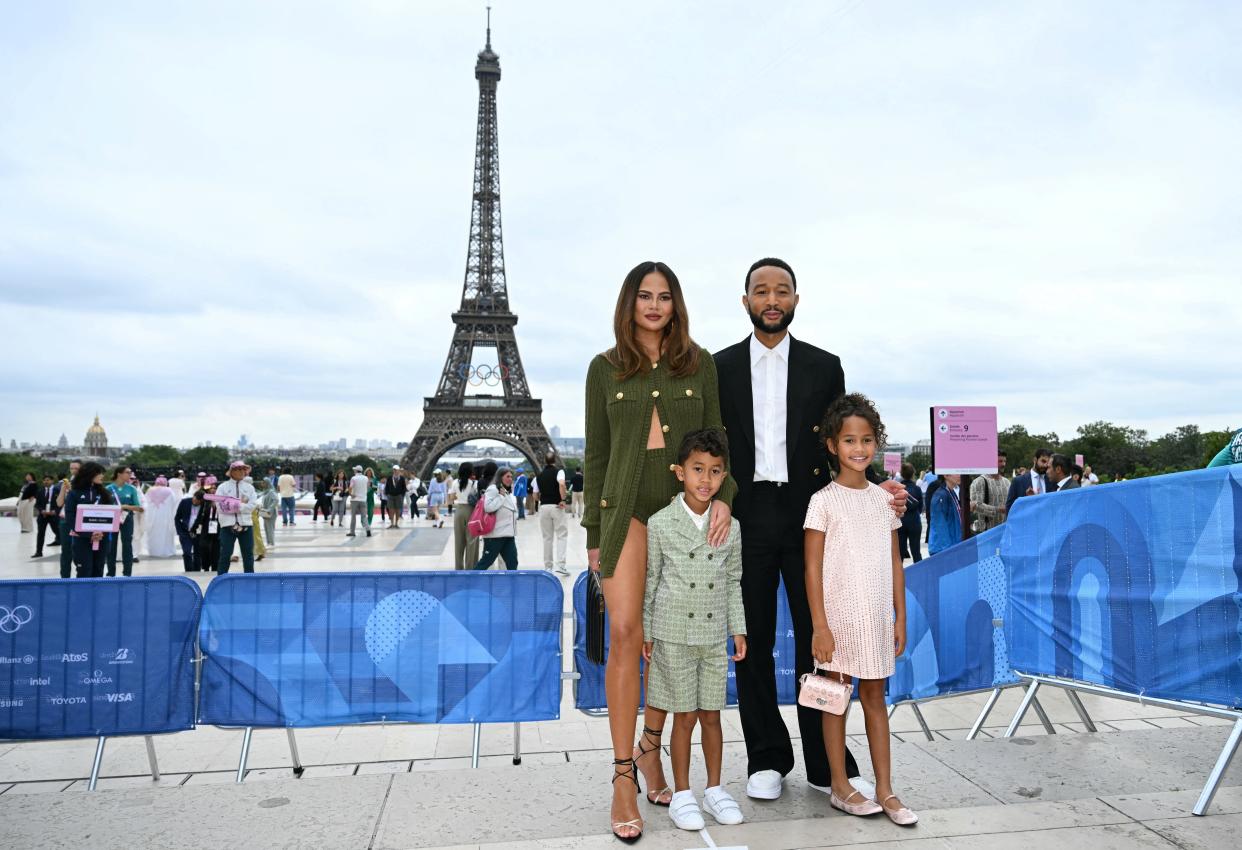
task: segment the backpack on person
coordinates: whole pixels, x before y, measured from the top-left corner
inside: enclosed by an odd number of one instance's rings
[[[484,500],[480,498],[475,505],[467,525],[467,531],[471,537],[480,538],[494,531],[496,524],[496,514],[485,511],[484,506]]]

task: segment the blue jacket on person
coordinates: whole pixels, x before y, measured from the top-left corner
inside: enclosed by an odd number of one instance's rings
[[[902,516],[902,524],[907,532],[921,531],[922,525],[923,500],[924,496],[918,485],[910,481],[903,481],[902,483],[908,497],[906,513]]]
[[[936,489],[931,501],[928,546],[930,554],[934,555],[961,541],[962,537],[962,522],[957,497],[947,485]]]

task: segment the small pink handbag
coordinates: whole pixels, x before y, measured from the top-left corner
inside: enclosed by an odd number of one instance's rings
[[[800,688],[797,701],[799,705],[837,715],[844,715],[853,693],[853,685],[846,683],[839,678],[835,679],[819,673],[821,665],[816,661],[814,672],[803,674],[800,678]]]

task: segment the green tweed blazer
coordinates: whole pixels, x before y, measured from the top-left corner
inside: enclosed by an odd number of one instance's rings
[[[651,517],[648,526],[648,570],[643,609],[644,639],[665,641],[685,645],[707,645],[724,642],[726,635],[747,634],[740,584],[742,574],[740,525],[736,519],[732,520],[729,536],[725,544],[717,549],[708,545],[706,529],[700,531],[678,498]]]
[[[679,378],[672,376],[662,359],[655,369],[642,371],[627,380],[618,380],[615,369],[601,353],[592,360],[588,370],[585,395],[586,442],[584,464],[584,514],[581,524],[587,531],[587,548],[599,548],[601,571],[606,576],[611,575],[621,551],[636,502],[640,470],[644,459],[653,407],[657,408],[664,430],[665,448],[670,466],[675,465],[677,448],[687,433],[709,427],[722,428],[715,361],[707,349],[700,349],[698,373]],[[717,497],[730,507],[738,486],[732,477],[727,476]],[[679,491],[674,489],[668,493],[669,500]]]

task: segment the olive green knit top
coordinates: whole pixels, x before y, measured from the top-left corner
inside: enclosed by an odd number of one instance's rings
[[[698,372],[682,377],[673,377],[662,359],[654,369],[641,371],[627,380],[619,380],[615,369],[602,354],[595,357],[589,366],[586,384],[586,438],[584,467],[585,511],[581,524],[587,530],[587,548],[599,548],[602,574],[610,576],[617,563],[634,509],[654,406],[664,431],[665,450],[670,466],[675,465],[677,448],[687,433],[709,427],[722,428],[715,361],[707,349],[700,349]],[[727,475],[717,498],[731,506],[738,487],[732,477]]]

